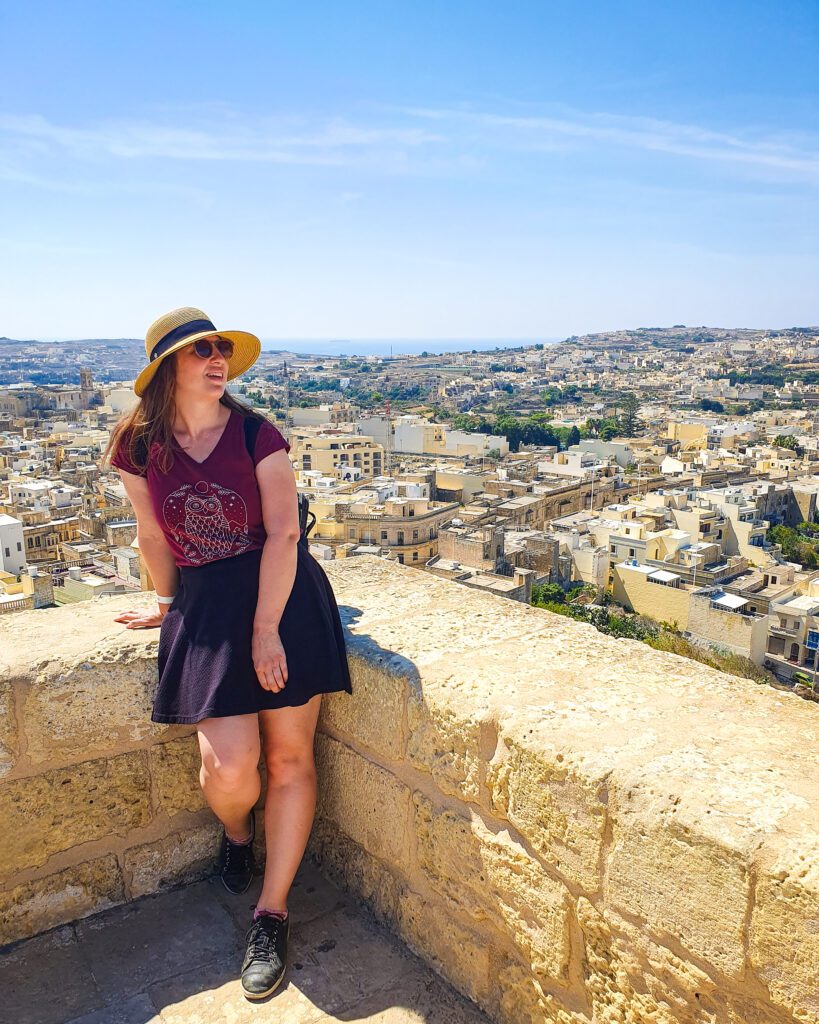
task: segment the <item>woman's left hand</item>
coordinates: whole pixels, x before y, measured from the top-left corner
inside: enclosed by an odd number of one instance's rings
[[[285,651],[280,638],[278,630],[274,627],[267,627],[263,629],[254,628],[252,643],[252,659],[260,684],[263,688],[272,692],[279,692],[285,685],[288,675]]]

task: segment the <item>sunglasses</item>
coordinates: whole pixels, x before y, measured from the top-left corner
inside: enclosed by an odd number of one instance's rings
[[[222,356],[228,360],[232,357],[234,350],[234,346],[232,341],[220,338],[215,343],[208,339],[200,339],[195,342],[192,347],[196,355],[204,359],[210,358],[213,352],[214,344]]]

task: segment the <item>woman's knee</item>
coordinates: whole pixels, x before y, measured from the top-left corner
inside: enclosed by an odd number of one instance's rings
[[[243,721],[226,719],[199,723],[198,732],[201,756],[200,778],[204,786],[209,783],[225,791],[238,790],[244,788],[257,772],[260,755],[260,742],[257,725],[253,728]]]
[[[312,743],[301,745],[291,745],[276,747],[265,751],[265,763],[268,780],[282,784],[316,773]]]

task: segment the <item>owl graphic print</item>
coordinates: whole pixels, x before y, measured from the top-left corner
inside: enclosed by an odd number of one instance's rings
[[[242,553],[250,546],[247,505],[236,491],[209,481],[199,480],[195,484],[185,483],[166,497],[162,509],[166,528],[186,557],[190,564],[197,565]]]

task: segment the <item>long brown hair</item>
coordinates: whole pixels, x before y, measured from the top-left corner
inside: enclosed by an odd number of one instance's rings
[[[175,411],[175,373],[176,353],[172,353],[163,360],[134,408],[124,416],[115,426],[100,459],[101,467],[123,447],[124,453],[136,468],[145,471],[152,445],[157,444],[161,447],[157,454],[157,467],[163,474],[168,472],[173,464],[173,448],[175,441],[172,428]],[[252,417],[264,421],[264,417],[225,391],[219,400],[221,404],[247,417]]]

